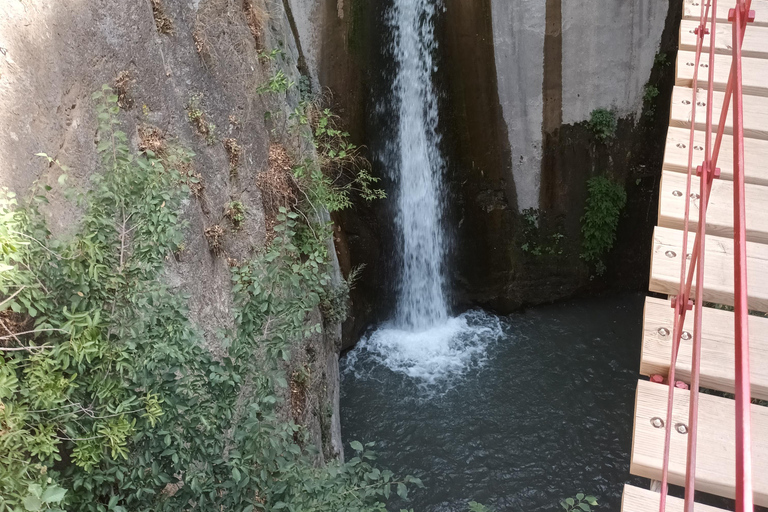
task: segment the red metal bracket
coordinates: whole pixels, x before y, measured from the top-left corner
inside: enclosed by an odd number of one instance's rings
[[[701,38],[705,37],[703,36],[710,33],[710,30],[704,26],[700,25],[694,29],[694,33],[698,35]]]
[[[756,18],[756,14],[755,10],[750,10],[749,9],[748,14],[745,18],[748,23],[754,22]],[[735,9],[731,8],[733,9],[729,9],[728,17],[728,21],[732,22],[735,21]]]
[[[713,179],[719,179],[721,176],[721,170],[719,167],[714,169]],[[703,168],[707,166],[704,164],[700,166],[697,166],[696,171],[696,175],[700,177],[702,176],[703,172]]]
[[[678,297],[674,295],[671,299],[671,306],[679,315],[680,306],[678,303]],[[689,310],[689,311],[693,309],[693,302],[690,298],[687,301],[686,308],[684,309]]]

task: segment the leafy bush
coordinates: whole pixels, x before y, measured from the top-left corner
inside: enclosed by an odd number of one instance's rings
[[[599,505],[594,496],[586,496],[582,493],[578,493],[575,497],[565,499],[560,501],[560,505],[568,512],[591,512],[591,507]]]
[[[620,214],[626,203],[627,198],[625,190],[621,186],[602,176],[598,176],[590,179],[587,183],[588,189],[588,196],[585,208],[585,212],[581,219],[582,230],[582,252],[581,256],[584,260],[597,266],[599,275],[604,271],[604,265],[601,260],[602,256],[612,248],[615,240]]]
[[[294,81],[289,80],[282,69],[279,69],[263,83],[257,87],[256,91],[258,94],[273,93],[281,93],[286,91],[295,85]]]
[[[380,179],[372,175],[370,162],[363,156],[361,148],[350,141],[350,134],[341,128],[339,117],[329,109],[321,107],[322,99],[317,98],[313,101],[303,101],[289,117],[296,123],[295,128],[298,134],[302,127],[308,127],[311,131],[305,132],[316,150],[314,158],[305,160],[303,164],[295,167],[293,173],[298,185],[305,193],[306,198],[316,211],[318,205],[323,206],[330,212],[346,209],[352,206],[352,193],[356,193],[366,201],[386,198],[384,190],[375,187]]]
[[[617,121],[615,111],[600,108],[592,111],[590,115],[590,119],[588,123],[589,128],[591,129],[598,141],[603,142],[603,143],[614,137],[617,127]]]
[[[653,85],[646,85],[644,89],[643,98],[644,103],[650,103],[659,95],[659,91],[657,87]]]
[[[374,467],[371,445],[351,444],[357,455],[345,464],[334,462],[318,468],[300,427],[278,417],[276,387],[286,385],[282,361],[290,358],[290,346],[321,328],[306,323],[328,281],[326,243],[320,239],[297,246],[298,214],[283,210],[276,229],[280,234],[269,249],[233,271],[236,311],[234,331],[226,334],[225,354],[213,357],[188,319],[186,299],[159,279],[167,257],[181,248],[184,225],[180,217],[182,202],[190,192],[184,175],[178,171],[190,154],[175,149],[162,159],[150,151],[134,156],[117,122],[117,97],[107,88],[93,95],[99,103],[99,143],[103,172],[94,176],[92,189],[80,199],[85,213],[76,235],[62,241],[52,236],[38,210],[46,191],[21,206],[10,192],[0,202],[0,319],[16,315],[26,330],[15,330],[0,338],[0,511],[58,509],[100,512],[202,510],[385,511],[384,502],[393,491],[405,498],[408,484],[422,485],[417,478],[400,478]]]
[[[529,208],[522,211],[523,227],[523,234],[524,242],[521,246],[522,251],[537,257],[544,255],[562,255],[564,250],[560,243],[566,236],[559,232],[552,233],[547,236],[543,235],[539,227],[539,222],[541,214],[541,210],[533,208]]]
[[[643,101],[646,108],[645,115],[651,117],[656,113],[655,105],[653,105],[654,100],[660,93],[657,87],[653,85],[645,85],[643,93]]]

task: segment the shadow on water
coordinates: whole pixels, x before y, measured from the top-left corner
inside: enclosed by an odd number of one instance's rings
[[[376,441],[380,465],[401,474],[412,474],[423,479],[426,489],[413,489],[407,506],[423,512],[464,511],[471,499],[494,507],[499,511],[558,510],[558,500],[582,492],[597,495],[601,510],[619,510],[623,483],[633,481],[629,476],[629,452],[631,445],[634,396],[639,366],[643,297],[636,294],[582,300],[532,309],[499,319],[501,334],[485,341],[483,357],[473,357],[458,375],[443,376],[430,383],[391,364],[381,354],[358,347],[342,360],[342,425],[345,440]],[[636,485],[648,485],[635,478]]]

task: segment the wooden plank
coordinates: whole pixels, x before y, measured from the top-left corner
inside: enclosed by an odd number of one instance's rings
[[[658,226],[684,230],[684,213],[688,199],[685,195],[687,175],[664,170],[661,176]],[[707,211],[707,234],[733,239],[733,181],[713,180]],[[750,184],[745,186],[747,231],[747,241],[768,244],[768,187]],[[690,231],[696,231],[698,225],[700,181],[698,177],[693,176],[691,182],[691,193],[695,199],[690,200]]]
[[[699,398],[697,463],[696,468],[696,489],[734,499],[735,489],[735,401],[700,393]],[[639,380],[636,397],[633,440],[630,471],[634,475],[659,480],[661,476],[665,429],[653,427],[652,418],[666,418],[668,387],[661,385]],[[752,466],[754,497],[755,504],[768,507],[768,407],[751,405],[752,438]],[[684,485],[687,442],[688,435],[678,432],[676,424],[688,425],[688,415],[690,391],[676,388],[672,419],[673,428],[670,445],[669,482],[676,485]]]
[[[751,25],[747,29],[744,37],[742,55],[746,57],[768,58],[768,47],[765,43],[768,39],[768,27]],[[698,21],[682,20],[680,30],[680,39],[679,50],[696,51],[697,37],[694,31],[698,25]],[[731,23],[718,23],[716,29],[715,53],[731,54],[732,40]],[[703,43],[703,51],[709,51],[710,38],[706,36]]]
[[[743,99],[744,105],[743,111],[744,117],[744,136],[759,139],[768,139],[768,99],[758,96],[752,96],[744,95]],[[676,86],[673,90],[670,118],[670,126],[690,128],[693,104],[691,88]],[[700,89],[697,93],[695,105],[696,109],[696,120],[695,129],[704,130],[706,126],[706,113],[707,91]],[[724,92],[714,92],[713,115],[713,133],[717,131],[721,111],[724,99]],[[724,133],[732,135],[732,112],[730,108],[726,120]]]
[[[621,508],[622,512],[658,512],[660,503],[660,493],[645,489],[629,485],[625,485],[622,497],[622,504]],[[668,495],[666,503],[666,512],[684,512],[684,500]],[[725,510],[698,503],[694,503],[694,512],[725,512]]]
[[[768,26],[768,0],[752,0],[751,9],[756,11],[756,19],[753,25],[760,26]],[[701,0],[685,0],[683,10],[683,18],[699,22],[701,14]],[[735,2],[723,2],[718,4],[716,13],[718,21],[728,23],[728,12],[730,8],[734,7]]]
[[[750,58],[742,58],[742,64],[743,95],[768,96],[768,59]],[[679,51],[676,64],[676,85],[687,87],[692,87],[693,77],[695,66],[695,52]],[[717,91],[725,91],[730,74],[730,68],[732,59],[730,55],[715,54],[715,61],[713,83],[713,89]],[[698,88],[708,89],[708,67],[709,53],[703,53],[701,57],[697,84]]]
[[[657,226],[654,231],[653,247],[649,289],[654,292],[675,296],[678,292],[680,274],[683,232],[676,230]],[[733,305],[733,240],[714,236],[707,236],[705,260],[705,284],[703,296],[705,301],[718,304]],[[768,312],[768,246],[747,241],[748,300],[750,309],[764,312]],[[690,233],[688,252],[693,250],[695,234]],[[695,278],[692,290],[696,288]]]
[[[745,138],[744,142],[745,152],[745,182],[753,184],[768,185],[768,141],[757,139]],[[688,157],[688,149],[690,133],[688,128],[669,127],[667,135],[663,169],[680,173],[687,173]],[[721,179],[731,181],[733,180],[733,138],[729,135],[724,135],[717,165],[721,170]],[[700,165],[704,157],[705,132],[696,130],[694,134],[694,157],[693,166]]]
[[[705,307],[702,311],[702,328],[700,377],[702,387],[733,393],[735,369],[734,316],[732,312]],[[667,377],[669,369],[674,319],[673,311],[669,300],[647,297],[645,303],[643,327],[643,337],[640,373],[647,376],[656,374]],[[751,389],[753,398],[768,400],[768,318],[750,316],[749,324]],[[691,369],[692,339],[684,337],[681,341],[676,368],[676,379],[690,383]],[[692,333],[694,316],[692,312],[686,315],[684,332]]]

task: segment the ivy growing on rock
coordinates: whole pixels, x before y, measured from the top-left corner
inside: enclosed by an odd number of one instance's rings
[[[606,270],[602,258],[613,246],[621,212],[626,204],[627,196],[624,188],[605,177],[597,176],[587,181],[588,196],[585,208],[585,212],[581,219],[582,245],[581,258],[594,265],[599,276]]]
[[[0,339],[0,510],[165,511],[191,510],[384,511],[386,499],[394,492],[405,498],[408,484],[420,485],[418,478],[399,478],[375,467],[371,445],[351,444],[356,455],[347,462],[316,466],[313,448],[302,443],[302,428],[279,417],[277,386],[285,386],[284,361],[290,358],[290,346],[322,328],[308,321],[329,285],[326,231],[311,239],[295,211],[280,210],[274,243],[250,261],[234,269],[235,329],[226,336],[226,354],[212,357],[188,317],[185,297],[162,282],[163,266],[183,245],[181,207],[190,190],[179,168],[192,155],[176,147],[161,158],[150,150],[134,155],[117,121],[117,96],[107,87],[95,94],[100,125],[98,147],[104,171],[94,176],[92,187],[79,199],[84,215],[74,236],[62,238],[52,235],[39,208],[45,203],[45,190],[29,201],[19,201],[7,190],[0,202],[0,319],[5,332]]]
[[[604,143],[614,138],[617,128],[617,123],[616,114],[613,110],[609,110],[604,108],[594,109],[590,114],[590,119],[588,122],[588,126],[592,131],[599,142]]]

